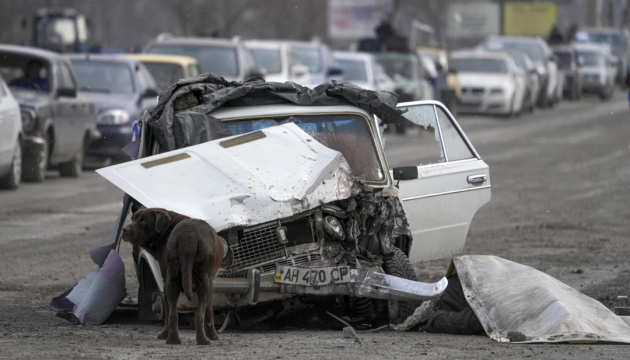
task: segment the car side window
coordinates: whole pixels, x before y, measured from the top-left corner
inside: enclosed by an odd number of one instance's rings
[[[442,138],[448,161],[455,161],[475,158],[475,156],[460,134],[458,130],[446,113],[441,107],[437,106],[435,107],[439,121]]]
[[[391,167],[416,165],[420,166],[445,162],[446,158],[444,154],[442,142],[438,126],[438,121],[432,104],[405,107],[400,109],[408,110],[402,115],[413,124],[407,127],[407,134],[403,137],[388,140],[387,145],[388,151],[388,162]],[[404,157],[396,155],[394,148],[399,146],[410,147],[415,150],[411,152],[406,152]],[[389,127],[396,128],[393,124]]]
[[[60,88],[69,89],[76,89],[76,82],[75,82],[70,69],[65,63],[60,63],[59,70],[59,86]]]

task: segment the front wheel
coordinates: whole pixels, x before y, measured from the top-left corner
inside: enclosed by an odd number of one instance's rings
[[[49,140],[47,137],[43,137],[43,144],[39,152],[35,154],[31,153],[23,153],[23,165],[22,174],[23,180],[33,182],[41,182],[45,179],[46,171],[48,166],[49,150]]]
[[[0,177],[0,188],[11,189],[16,189],[19,185],[21,180],[22,174],[22,147],[21,143],[18,138],[14,151],[10,171],[4,177]]]
[[[417,276],[408,258],[403,251],[396,247],[394,247],[393,255],[383,259],[383,269],[386,274],[392,275],[406,279],[417,281]],[[398,324],[402,322],[414,312],[419,303],[418,301],[388,300],[389,319],[391,323]]]

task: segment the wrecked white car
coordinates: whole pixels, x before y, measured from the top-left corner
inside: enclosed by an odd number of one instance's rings
[[[227,245],[223,264],[213,284],[215,310],[220,324],[223,314],[227,325],[232,314],[243,314],[254,307],[255,322],[319,305],[350,321],[373,322],[380,319],[397,323],[412,313],[418,301],[438,296],[446,288],[446,278],[436,283],[419,283],[410,263],[451,256],[462,251],[473,214],[490,198],[489,170],[446,108],[440,102],[426,101],[396,105],[396,95],[364,90],[348,83],[334,81],[311,90],[299,85],[261,82],[231,83],[209,74],[180,82],[161,95],[159,106],[141,120],[138,159],[97,171],[129,195],[121,219],[141,207],[160,207],[211,223]],[[163,283],[157,262],[147,251],[138,248],[133,250],[139,284],[138,304],[140,317],[164,316]],[[417,156],[404,166],[390,168],[384,152],[383,129],[389,123],[394,123],[399,115],[416,124],[423,136],[417,138],[417,149],[409,151]],[[183,312],[191,311],[195,305],[181,296],[178,308]],[[122,222],[119,218],[116,237],[119,242]]]

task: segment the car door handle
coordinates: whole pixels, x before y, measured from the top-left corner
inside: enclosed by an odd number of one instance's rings
[[[487,174],[480,174],[478,175],[471,175],[467,177],[467,182],[470,184],[480,184],[486,181],[488,177]]]

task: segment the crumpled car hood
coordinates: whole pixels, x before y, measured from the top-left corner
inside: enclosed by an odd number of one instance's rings
[[[96,172],[147,207],[160,207],[206,221],[218,231],[235,226],[249,226],[291,216],[330,202],[344,199],[356,194],[356,185],[347,162],[340,153],[324,146],[294,124],[290,123],[242,135],[225,138],[100,169]]]

